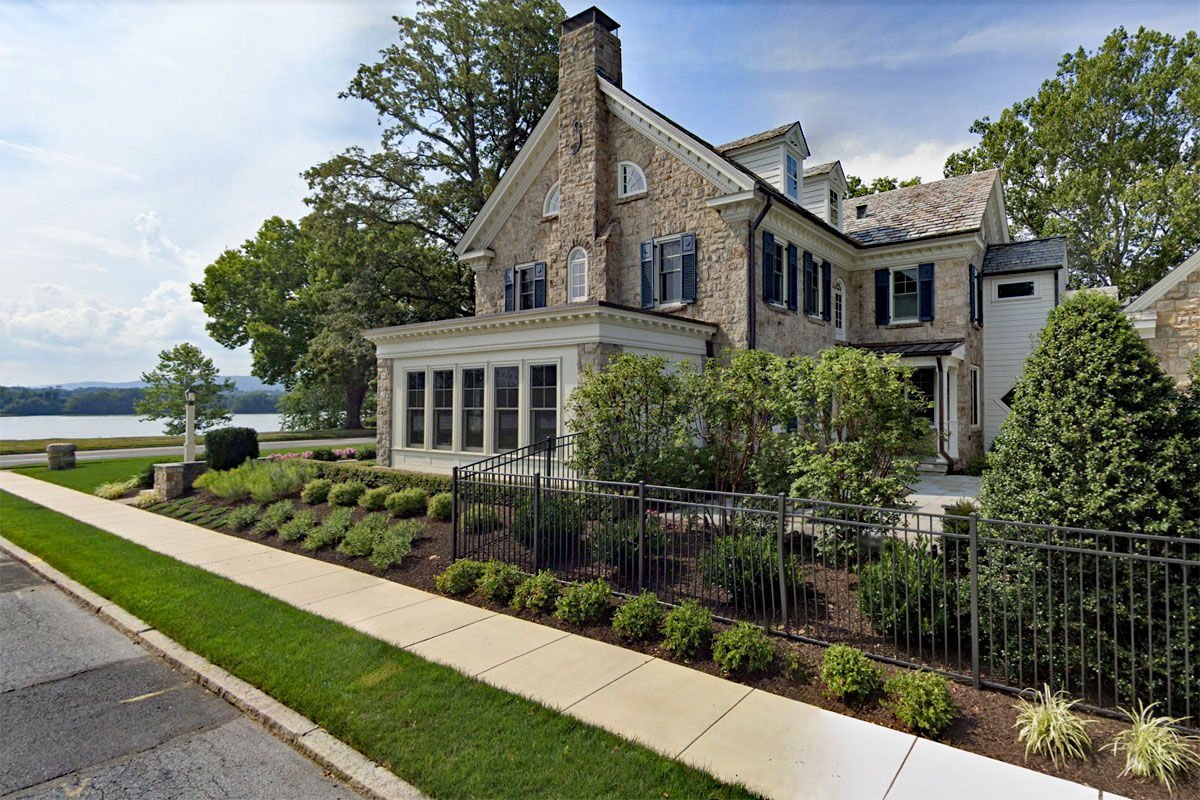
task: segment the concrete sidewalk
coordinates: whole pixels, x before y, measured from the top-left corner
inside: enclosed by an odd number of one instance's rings
[[[1024,797],[1100,800],[1117,796],[754,689],[646,655],[410,588],[342,567],[209,530],[9,472],[0,472],[0,489],[339,622],[477,678],[643,744],[656,751],[773,798],[868,798],[875,800],[995,799]]]

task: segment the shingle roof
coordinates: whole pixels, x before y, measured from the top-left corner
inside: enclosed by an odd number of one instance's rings
[[[902,242],[911,239],[977,230],[982,227],[983,217],[998,171],[989,170],[861,197],[846,198],[843,231],[859,242],[867,245]],[[867,205],[866,216],[860,219],[849,207]]]
[[[1066,239],[1062,235],[1047,238],[993,245],[989,246],[983,261],[982,272],[986,275],[990,275],[1065,267],[1067,259]]]
[[[890,343],[860,344],[856,347],[878,353],[909,355],[948,355],[956,348],[962,345],[964,339],[939,341],[925,342]]]
[[[804,168],[803,172],[803,176],[808,177],[828,173],[840,162],[834,161]]]
[[[723,154],[728,151],[737,149],[779,137],[785,134],[793,127],[799,124],[798,122],[791,122],[784,125],[730,142],[713,148]]]

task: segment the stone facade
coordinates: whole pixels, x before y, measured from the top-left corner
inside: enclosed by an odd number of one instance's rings
[[[376,463],[381,466],[391,466],[391,443],[394,374],[393,363],[392,359],[378,359],[377,364],[377,411],[376,415],[377,447]]]
[[[612,356],[622,352],[622,348],[618,345],[601,342],[590,342],[577,345],[577,361],[579,374],[583,374],[586,368],[595,371],[600,371],[606,366]]]
[[[165,463],[154,465],[154,489],[163,499],[168,500],[179,497],[191,489],[195,479],[207,471],[207,463],[202,461]]]
[[[60,470],[74,468],[76,464],[76,445],[69,443],[52,443],[47,446],[47,462],[49,470]]]
[[[1146,342],[1158,358],[1164,371],[1181,387],[1190,383],[1188,372],[1193,359],[1200,355],[1200,269],[1194,269],[1192,273],[1166,293],[1152,305],[1155,316],[1155,336]]]

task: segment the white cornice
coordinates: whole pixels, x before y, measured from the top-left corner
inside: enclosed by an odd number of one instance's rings
[[[981,232],[975,231],[962,234],[912,242],[903,242],[858,253],[855,265],[850,268],[865,269],[880,268],[914,263],[924,261],[934,261],[952,258],[971,258],[974,254],[983,250],[984,244]]]
[[[458,259],[460,263],[467,264],[474,272],[478,273],[484,271],[490,264],[496,253],[490,247],[482,250],[476,250],[462,254]]]
[[[789,242],[832,261],[839,267],[853,268],[854,263],[859,256],[857,251],[833,232],[813,223],[789,207],[776,202],[762,224],[763,228],[781,236]]]
[[[756,190],[752,189],[746,191],[729,194],[709,199],[705,204],[710,208],[717,210],[726,224],[735,224],[752,220],[759,212],[764,202],[758,195]]]
[[[1178,284],[1185,279],[1200,266],[1200,249],[1190,257],[1170,271],[1155,284],[1131,302],[1124,310],[1128,313],[1136,312],[1145,310]]]

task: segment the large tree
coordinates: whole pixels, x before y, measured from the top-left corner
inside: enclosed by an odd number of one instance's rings
[[[1002,169],[1007,209],[1014,231],[1027,236],[1067,235],[1072,283],[1077,286],[1116,285],[1124,298],[1141,292],[1200,245],[1200,39],[1194,31],[1180,37],[1141,28],[1132,36],[1118,27],[1094,53],[1079,49],[1062,57],[1055,77],[1045,82],[1037,94],[1004,110],[997,121],[984,116],[970,127],[982,139],[977,146],[950,155],[945,166],[946,177],[997,167]]]
[[[916,176],[910,179],[904,180],[889,176],[881,176],[868,183],[857,176],[847,175],[847,188],[846,197],[858,197],[921,184],[921,176]]]
[[[185,431],[186,395],[189,389],[194,390],[196,395],[195,416],[195,430],[200,431],[231,421],[231,413],[225,405],[226,396],[234,391],[235,385],[231,379],[220,379],[218,371],[210,358],[206,357],[198,347],[189,343],[183,343],[159,353],[159,362],[155,369],[141,375],[141,380],[147,384],[143,398],[135,404],[135,411],[143,420],[165,419],[164,432],[168,435],[179,435]]]

